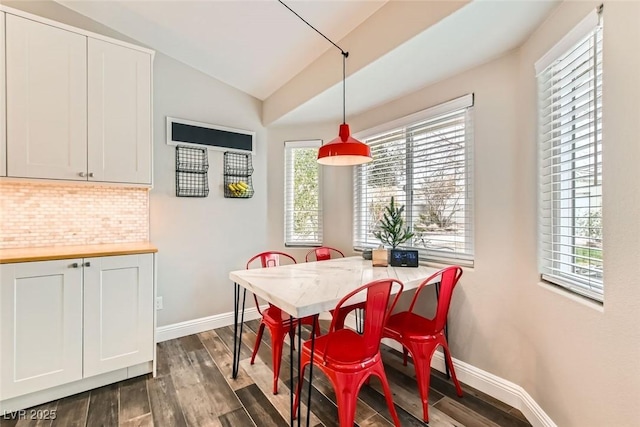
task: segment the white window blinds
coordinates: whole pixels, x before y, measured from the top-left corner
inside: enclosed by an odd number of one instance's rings
[[[539,112],[538,126],[539,130],[539,266],[542,279],[567,288],[572,291],[600,301],[603,299],[602,192],[602,27],[598,20],[599,12],[593,12],[567,35],[570,41],[563,40],[535,66],[538,70]]]
[[[322,213],[320,179],[320,169],[317,160],[318,149],[321,145],[320,139],[311,141],[285,141],[285,204],[284,208],[285,216],[285,246],[317,246],[322,245]]]
[[[471,265],[473,260],[472,169],[473,132],[472,119],[473,95],[468,95],[368,131],[365,137],[357,135],[371,147],[373,162],[354,168],[354,246],[358,248],[379,246],[380,242],[373,235],[383,214],[383,210],[393,196],[397,204],[405,205],[405,221],[415,234],[412,240],[403,244],[403,248],[418,249],[421,259]]]

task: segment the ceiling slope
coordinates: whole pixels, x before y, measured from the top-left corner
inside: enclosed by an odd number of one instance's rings
[[[346,92],[347,116],[356,115],[406,95],[418,89],[476,66],[500,56],[522,44],[543,21],[559,1],[488,1],[484,0],[469,3],[429,26],[418,34],[385,53],[354,70],[349,56],[348,68],[352,71],[346,81]],[[281,125],[342,120],[342,98],[341,67],[333,61],[333,69],[319,62],[331,53],[340,58],[339,52],[329,52],[265,101],[263,122]],[[365,37],[358,28],[344,40]],[[297,86],[311,86],[317,93],[310,95],[308,88],[304,97],[299,95],[304,91]],[[314,83],[320,80],[327,81],[324,88],[315,87]],[[327,79],[326,74],[332,74],[332,79]],[[281,99],[275,99],[282,94],[287,94]],[[391,5],[387,4],[378,14]],[[353,49],[354,56],[360,53]],[[361,45],[362,41],[351,43]]]
[[[342,56],[338,50],[275,0],[207,0],[193,1],[161,0],[55,0],[65,6],[263,101],[263,125],[283,125],[340,120],[342,113]],[[350,54],[347,63],[347,115],[355,115],[398,98],[427,85],[488,61],[520,45],[560,1],[556,0],[484,0],[466,1],[446,0],[434,1],[376,0],[343,1],[329,0],[288,0],[287,4]]]
[[[301,71],[332,46],[275,0],[186,1],[94,0],[55,0],[65,6],[182,62],[257,98],[263,100]],[[332,38],[339,40],[385,4],[386,0],[348,1],[332,1],[313,0],[287,2],[291,7]]]

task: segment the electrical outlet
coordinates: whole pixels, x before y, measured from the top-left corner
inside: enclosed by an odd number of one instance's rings
[[[160,296],[156,298],[156,310],[162,310],[163,308],[163,298],[164,297]]]

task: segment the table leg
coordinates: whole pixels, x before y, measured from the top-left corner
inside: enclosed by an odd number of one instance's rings
[[[299,377],[298,381],[302,381],[304,379],[301,375],[301,366],[302,344],[302,323],[300,320],[298,323],[298,340],[297,355],[297,359],[298,377]],[[301,425],[301,404],[299,404],[297,408],[297,413],[298,427],[302,426]],[[309,421],[307,419],[307,426],[309,425]]]
[[[448,319],[445,323],[444,327],[444,331],[445,337],[448,344]],[[439,282],[435,284],[435,287],[437,300],[439,300],[440,286],[440,282]],[[450,379],[450,371],[448,366],[446,362],[446,357],[445,360],[445,370],[447,378],[448,379]]]
[[[294,373],[293,365],[294,363],[294,355],[293,351],[294,347],[294,319],[291,315],[289,318],[289,327],[290,349],[290,411],[290,426],[294,427],[294,395],[295,391],[294,386],[294,379],[293,381]]]
[[[237,378],[240,360],[240,351],[242,343],[242,337],[244,318],[244,314],[246,298],[246,289],[243,288],[241,293],[241,288],[238,283],[234,283],[234,339],[233,354],[232,377],[233,379]],[[240,310],[240,302],[242,299],[241,308]]]
[[[308,388],[307,405],[307,427],[309,427],[310,423],[310,417],[311,413],[310,408],[311,404],[312,384],[314,360],[315,342],[316,328],[316,324],[318,321],[318,315],[314,315],[313,318],[311,333],[311,338],[310,358],[311,362],[309,366],[309,378],[308,382],[309,384]]]

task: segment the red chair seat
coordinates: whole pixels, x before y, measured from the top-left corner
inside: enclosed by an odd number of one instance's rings
[[[268,308],[262,311],[263,320],[272,324],[280,324],[288,327],[290,323],[290,318],[289,314],[288,314],[277,307],[270,305]],[[294,324],[295,326],[295,319]]]
[[[400,332],[405,339],[419,340],[428,340],[437,333],[436,327],[436,323],[434,320],[425,318],[412,312],[403,312],[392,315],[387,322],[385,334],[392,334],[397,331],[398,337],[400,337]]]
[[[317,337],[315,341],[314,353],[320,358],[326,360],[340,370],[345,370],[362,369],[361,362],[367,360],[368,356],[364,337],[352,330],[348,329],[342,329],[334,332],[331,338],[331,345],[327,350],[327,344],[330,338],[326,335]],[[303,345],[303,351],[307,351],[310,356],[311,341],[305,341]]]

